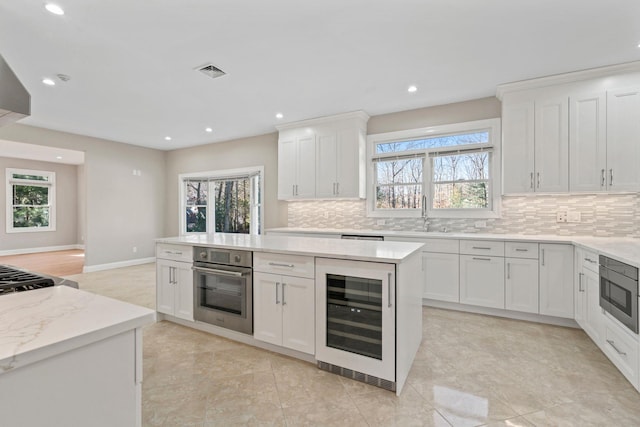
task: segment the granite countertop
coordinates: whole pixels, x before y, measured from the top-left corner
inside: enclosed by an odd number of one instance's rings
[[[123,302],[66,286],[57,286],[0,296],[0,374],[76,349],[112,336],[152,323],[155,319],[155,312],[147,308]]]
[[[455,233],[433,232],[407,231],[370,230],[340,229],[290,228],[284,227],[265,230],[269,233],[272,232],[277,233],[282,232],[336,235],[347,234],[372,235],[381,235],[387,237],[407,238],[412,239],[446,239],[523,241],[543,243],[561,243],[570,244],[594,251],[640,268],[640,239],[617,237],[565,236],[551,235],[494,234],[484,233]]]
[[[195,246],[205,246],[253,251],[312,256],[377,262],[400,263],[412,254],[420,250],[424,244],[418,242],[366,241],[326,239],[311,237],[295,237],[271,235],[254,235],[217,233],[213,235],[199,235],[156,239],[157,243],[183,244]]]

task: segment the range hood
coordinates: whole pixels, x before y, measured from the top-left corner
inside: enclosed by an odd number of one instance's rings
[[[4,126],[14,122],[30,115],[30,96],[24,87],[13,72],[2,56],[0,54],[0,126]]]

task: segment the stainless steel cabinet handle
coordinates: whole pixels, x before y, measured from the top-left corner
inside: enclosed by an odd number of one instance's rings
[[[491,258],[486,258],[476,257],[471,258],[474,260],[489,261],[491,261]]]
[[[534,174],[532,171],[530,174],[530,188],[533,189],[534,187]]]
[[[278,291],[280,283],[278,282],[275,283],[276,289],[275,296],[276,302],[275,300],[276,305],[280,303],[278,295],[279,293]]]
[[[165,252],[166,254],[177,255],[182,255],[182,251],[174,251],[166,250]]]
[[[196,271],[208,273],[217,274],[228,276],[237,277],[242,277],[243,273],[241,272],[235,272],[223,270],[206,268],[198,267],[192,267],[193,270]]]
[[[584,290],[582,286],[582,278],[584,275],[584,273],[579,273],[579,292],[584,292]]]
[[[528,252],[528,249],[518,248],[514,249],[518,252]]]
[[[489,247],[481,247],[473,246],[472,249],[487,250],[491,250],[491,248]]]
[[[339,195],[340,193],[339,183],[336,183],[336,195]]]
[[[539,190],[540,186],[540,174],[538,171],[537,176],[537,187]]]
[[[173,275],[173,271],[174,267],[169,267],[169,284],[174,284]]]
[[[544,266],[545,264],[545,249],[541,249],[541,265]]]
[[[390,273],[388,273],[388,307],[391,308],[392,306],[392,289],[391,291],[392,283],[392,274]]]
[[[605,175],[605,169],[601,169],[601,187],[604,187],[605,185],[606,180]]]
[[[614,341],[612,340],[607,339],[606,341],[612,346],[617,353],[623,356],[625,356],[628,354],[625,352],[623,352],[619,350],[616,346]]]
[[[296,194],[295,187],[296,187],[294,183],[292,186],[292,195],[295,196]]]
[[[591,259],[587,257],[585,257],[584,260],[594,264],[596,263],[596,261]]]
[[[611,187],[614,183],[613,180],[614,182],[613,173],[613,169],[610,169],[610,180],[609,184]]]
[[[293,268],[296,266],[293,264],[289,264],[273,262],[272,262],[267,263],[271,266],[285,267],[289,268]]]
[[[511,267],[511,263],[507,263],[507,279],[510,279],[511,273],[510,275]]]
[[[286,305],[285,298],[285,285],[287,284],[283,283],[282,284],[282,304],[283,306]]]

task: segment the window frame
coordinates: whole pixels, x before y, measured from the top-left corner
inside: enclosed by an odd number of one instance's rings
[[[260,200],[256,201],[252,196],[251,203],[251,216],[259,218],[259,223],[251,222],[249,235],[261,235],[264,228],[264,166],[256,166],[251,167],[223,170],[178,174],[179,198],[179,236],[186,236],[212,234],[216,234],[215,227],[215,192],[211,191],[213,180],[245,178],[254,175],[259,175],[259,182],[258,187],[260,194]],[[207,209],[207,231],[203,232],[186,232],[186,215],[185,217],[186,206],[185,181],[198,179],[208,180]],[[253,215],[257,210],[257,215]]]
[[[53,171],[46,171],[12,168],[6,168],[6,233],[20,233],[47,232],[56,231],[56,173]],[[15,205],[13,203],[13,185],[24,185],[44,187],[48,189],[48,204],[43,206],[49,207],[49,225],[46,227],[14,227],[13,222],[14,222],[13,209]],[[47,177],[47,181],[35,180],[31,180],[13,177],[14,174],[23,175],[35,175]]]
[[[499,118],[495,118],[414,129],[369,135],[367,137],[367,217],[390,218],[496,218],[500,218],[501,190],[501,122]],[[456,209],[432,209],[434,192],[433,169],[433,157],[430,153],[458,152],[463,155],[466,150],[481,148],[489,153],[490,192],[489,209],[466,208]],[[422,202],[427,201],[427,206],[416,209],[402,209],[376,208],[376,188],[377,184],[375,170],[376,159],[387,157],[392,158],[402,158],[409,156],[423,157],[422,184],[423,193]],[[489,144],[484,143],[402,151],[387,156],[383,153],[376,153],[377,144],[393,142],[476,132],[489,131]]]

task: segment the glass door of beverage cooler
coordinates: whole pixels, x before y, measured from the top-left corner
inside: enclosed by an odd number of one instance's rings
[[[318,258],[316,262],[316,360],[395,382],[395,266],[391,264],[327,259]]]

